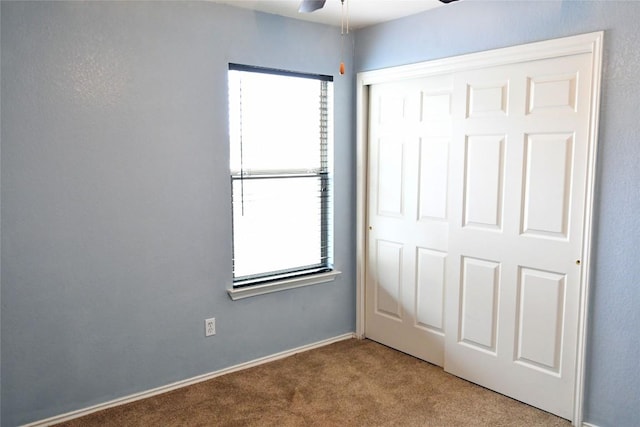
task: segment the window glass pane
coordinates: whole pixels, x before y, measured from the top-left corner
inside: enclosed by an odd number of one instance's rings
[[[234,231],[233,235],[234,253],[234,278],[310,266],[319,266],[324,262],[322,258],[321,219],[321,179],[318,175],[311,177],[233,180],[233,211]]]
[[[231,170],[235,173],[242,168],[245,172],[258,171],[303,170],[316,171],[321,167],[320,141],[321,137],[320,108],[321,82],[313,79],[231,70],[229,74],[230,102]]]
[[[315,76],[276,70],[261,69],[234,64],[229,70],[230,164],[232,181],[234,286],[245,286],[267,280],[330,268],[331,251],[330,214],[330,163],[328,155],[332,91],[330,76]]]

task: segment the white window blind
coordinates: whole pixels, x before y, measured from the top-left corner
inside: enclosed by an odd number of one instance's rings
[[[234,287],[251,285],[288,277],[331,270],[331,203],[329,155],[328,156],[331,85],[332,77],[297,73],[230,64],[229,69],[230,154],[233,220],[233,267]]]

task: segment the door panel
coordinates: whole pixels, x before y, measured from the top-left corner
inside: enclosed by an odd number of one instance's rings
[[[563,134],[526,134],[525,148],[524,175],[524,197],[521,233],[567,239],[568,213],[568,203],[570,199],[573,144],[573,134],[561,133]]]
[[[392,216],[401,217],[403,213],[403,192],[404,152],[403,141],[388,138],[380,138],[378,146],[379,150],[378,179],[379,184],[378,189],[378,202],[377,211],[379,216]]]
[[[502,224],[504,168],[504,155],[505,135],[477,136],[473,135],[466,138],[464,168],[464,203],[463,207],[464,213],[464,226],[498,230],[502,229]]]
[[[418,205],[419,204],[418,220],[427,222],[430,220],[435,220],[446,221],[447,217],[448,160],[449,140],[445,138],[430,137],[430,138],[425,137],[420,140],[419,185]]]
[[[459,313],[459,321],[460,329],[459,334],[461,342],[472,347],[495,354],[498,328],[498,301],[500,286],[500,264],[494,261],[483,260],[464,256],[462,263],[461,292],[461,307]]]
[[[444,308],[445,276],[445,267],[446,253],[425,248],[417,247],[417,268],[415,308],[417,326],[440,333],[444,332]]]
[[[365,301],[366,336],[383,343],[441,366],[444,362],[444,305],[448,236],[448,208],[449,150],[451,135],[451,77],[447,76],[371,86],[370,95],[370,132],[369,177],[367,263]]]
[[[454,374],[566,418],[571,418],[573,409],[581,268],[576,262],[582,255],[590,101],[590,55],[583,54],[559,58],[476,70],[455,75],[453,98],[454,133],[451,148],[449,259],[447,271],[445,369]],[[502,90],[495,89],[500,81]]]
[[[486,118],[495,117],[502,118],[507,114],[508,88],[508,80],[491,81],[487,80],[470,83],[467,86],[467,100],[466,104],[467,108],[466,118]]]
[[[517,303],[517,325],[516,346],[517,350],[516,361],[554,373],[559,375],[560,351],[562,342],[566,275],[527,268],[520,268]]]
[[[577,93],[576,89],[577,73],[563,74],[548,74],[535,77],[529,77],[527,81],[527,114],[542,114],[575,113],[577,110]]]
[[[402,319],[401,295],[403,250],[403,244],[378,240],[376,242],[377,247],[375,261],[376,270],[375,291],[375,310],[376,314],[388,316],[395,320]]]

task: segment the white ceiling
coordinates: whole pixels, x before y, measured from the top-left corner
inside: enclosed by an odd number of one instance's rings
[[[346,12],[348,7],[349,15],[349,27],[355,29],[415,14],[445,5],[438,0],[345,0],[344,7]],[[331,25],[340,26],[342,6],[340,0],[327,0],[323,9],[308,13],[298,13],[298,6],[302,0],[208,0],[216,3],[220,3],[303,20]]]

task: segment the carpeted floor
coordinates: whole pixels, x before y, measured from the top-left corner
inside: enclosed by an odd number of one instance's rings
[[[559,426],[566,427],[571,424],[567,421],[455,377],[435,366],[371,341],[351,339],[242,371],[230,374],[154,397],[92,414],[57,426],[422,426]]]

